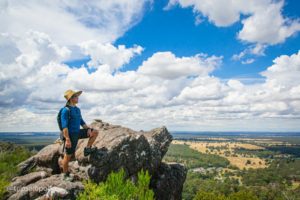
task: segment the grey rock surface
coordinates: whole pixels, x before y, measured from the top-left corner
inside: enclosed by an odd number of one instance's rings
[[[163,155],[165,155],[172,140],[172,136],[165,126],[147,131],[135,131],[131,129],[117,125],[113,125],[100,120],[96,120],[89,125],[100,132],[93,145],[98,148],[97,152],[85,157],[83,153],[84,148],[87,144],[88,139],[79,139],[74,158],[69,164],[69,169],[74,176],[74,181],[70,182],[62,181],[60,174],[60,164],[63,156],[61,143],[56,143],[46,146],[35,155],[24,161],[18,165],[20,176],[15,177],[9,187],[8,192],[7,199],[50,199],[56,197],[67,199],[75,199],[77,194],[85,188],[81,181],[91,179],[98,183],[105,180],[110,172],[124,168],[127,177],[135,177],[141,169],[148,170],[152,177],[150,187],[154,190],[156,199],[181,199],[181,194],[186,175],[186,168],[178,164],[167,164],[162,162]]]

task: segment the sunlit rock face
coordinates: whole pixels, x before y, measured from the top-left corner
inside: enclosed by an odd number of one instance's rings
[[[7,199],[45,199],[55,197],[75,199],[77,194],[84,189],[82,181],[87,179],[91,179],[96,182],[105,181],[109,173],[113,171],[117,171],[122,168],[125,170],[127,177],[134,181],[136,180],[137,174],[141,169],[148,170],[151,175],[150,187],[154,190],[156,199],[181,199],[181,194],[187,171],[185,167],[179,164],[169,164],[161,162],[164,155],[165,155],[172,140],[172,136],[165,127],[156,128],[149,131],[137,131],[118,125],[113,125],[100,120],[96,120],[89,125],[100,132],[93,146],[97,146],[97,152],[85,157],[83,153],[84,148],[87,144],[88,139],[79,139],[74,157],[69,164],[69,171],[74,174],[74,179],[72,182],[63,180],[60,176],[63,144],[58,142],[47,146],[42,149],[35,155],[19,164],[20,176],[15,177],[8,188]]]

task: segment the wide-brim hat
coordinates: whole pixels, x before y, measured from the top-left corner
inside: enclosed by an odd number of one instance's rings
[[[69,90],[65,91],[64,96],[68,102],[72,96],[76,94],[76,95],[80,96],[78,95],[81,95],[82,91],[78,91]]]

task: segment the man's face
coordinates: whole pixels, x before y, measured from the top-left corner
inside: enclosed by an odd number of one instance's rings
[[[75,104],[79,103],[78,102],[78,98],[79,100],[78,94],[77,96],[76,94],[72,96],[71,101]]]

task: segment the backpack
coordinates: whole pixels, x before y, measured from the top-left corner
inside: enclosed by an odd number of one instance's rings
[[[58,113],[57,117],[57,121],[60,131],[60,139],[63,141],[65,141],[65,137],[64,137],[62,128],[61,117],[62,110],[66,107],[68,111],[69,119],[69,121],[71,117],[70,114],[70,110],[69,105],[64,106],[63,109],[62,107]]]

